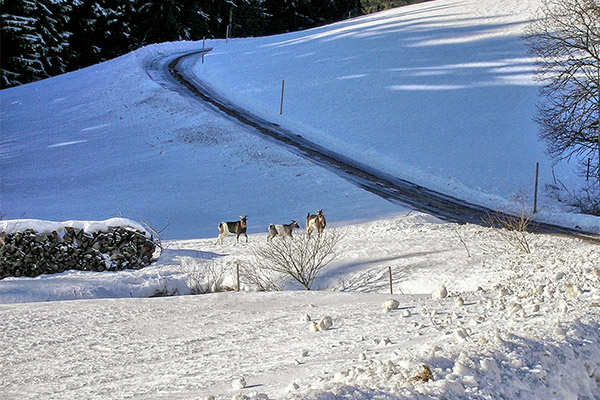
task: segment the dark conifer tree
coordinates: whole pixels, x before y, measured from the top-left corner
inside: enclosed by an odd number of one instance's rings
[[[47,76],[40,58],[43,45],[41,37],[35,30],[36,21],[35,14],[36,5],[34,1],[20,0],[12,0],[8,2],[1,1],[0,5],[2,9],[1,46],[2,79],[1,86],[3,88],[21,84],[43,78]]]
[[[35,31],[40,37],[43,45],[40,49],[41,61],[47,76],[54,76],[66,72],[66,63],[64,58],[68,50],[68,39],[69,33],[65,30],[67,19],[66,8],[66,1],[60,0],[37,0]]]

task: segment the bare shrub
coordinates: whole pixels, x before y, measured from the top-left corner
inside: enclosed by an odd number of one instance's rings
[[[292,239],[286,239],[276,240],[268,244],[255,246],[252,250],[258,269],[263,271],[258,273],[264,276],[266,270],[283,276],[290,277],[302,285],[306,290],[310,290],[314,281],[324,270],[327,265],[336,258],[335,248],[343,236],[336,230],[330,230],[319,236],[310,238],[307,234],[297,235]]]
[[[528,233],[531,229],[533,215],[527,210],[526,203],[526,195],[522,194],[511,196],[513,206],[511,211],[500,211],[488,216],[485,222],[489,224],[500,236],[504,241],[517,250],[529,254],[532,252],[528,238]]]
[[[546,184],[546,189],[550,197],[576,211],[585,214],[600,216],[600,199],[598,186],[595,181],[580,189],[569,190],[559,179],[558,181],[559,185]]]
[[[260,291],[279,291],[283,290],[285,277],[281,273],[274,271],[255,267],[255,265],[260,265],[260,262],[254,262],[254,265],[244,264],[240,264],[240,275],[247,281],[255,286]]]
[[[467,245],[459,231],[456,226],[452,226],[452,228],[453,230],[464,247],[469,258],[471,258],[471,254]]]
[[[162,237],[163,233],[170,224],[167,219],[165,226],[159,230],[149,224],[146,220],[140,219],[140,223],[151,235],[151,239],[155,244],[161,251],[165,249],[162,242]]]
[[[229,291],[234,290],[229,286],[225,285],[224,281],[227,276],[231,274],[231,265],[227,264],[218,263],[213,260],[199,258],[188,257],[180,259],[180,266],[187,278],[186,283],[191,295]]]

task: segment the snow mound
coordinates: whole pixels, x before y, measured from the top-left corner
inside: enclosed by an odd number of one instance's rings
[[[58,232],[62,232],[65,227],[71,227],[77,230],[82,230],[87,233],[106,232],[112,227],[119,227],[139,231],[144,233],[150,238],[150,234],[141,224],[126,218],[111,218],[103,221],[82,221],[72,220],[60,222],[47,221],[36,219],[21,219],[0,221],[0,230],[7,232],[22,232],[30,229],[40,233],[44,233],[49,234],[54,231]]]

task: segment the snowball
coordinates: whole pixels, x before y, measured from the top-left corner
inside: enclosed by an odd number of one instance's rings
[[[348,376],[349,372],[347,371],[338,371],[334,376],[334,380],[338,382],[343,382]]]
[[[320,320],[318,324],[318,330],[323,331],[330,329],[333,324],[332,319],[331,317],[327,315]]]
[[[300,357],[307,357],[309,354],[308,350],[302,350],[301,355],[300,353]]]
[[[387,311],[397,309],[399,305],[399,303],[397,300],[393,299],[389,299],[384,302],[382,307]]]
[[[511,314],[517,314],[521,312],[523,308],[522,307],[519,303],[512,303],[509,307],[508,309]]]
[[[554,330],[554,334],[559,337],[564,338],[566,338],[566,334],[564,330],[562,328],[558,327],[557,326]]]
[[[366,355],[364,352],[359,355],[359,359],[362,361],[366,360]]]
[[[232,382],[232,387],[237,390],[240,390],[246,387],[246,381],[244,377],[240,377]]]
[[[464,300],[460,296],[455,298],[455,304],[458,308],[459,307],[464,305]]]
[[[576,297],[577,297],[584,292],[583,291],[579,286],[571,284],[567,284],[565,288],[568,295],[575,298]]]
[[[441,286],[438,290],[432,294],[432,299],[442,299],[446,297],[447,297],[448,293],[446,288],[445,286]]]
[[[460,362],[456,362],[453,368],[453,373],[458,376],[473,375],[473,370],[466,365]]]
[[[483,359],[480,361],[481,369],[486,372],[492,374],[498,375],[500,372],[500,370],[495,360],[494,360],[490,358],[485,358],[487,359]]]
[[[309,330],[312,332],[317,332],[319,331],[319,327],[317,323],[313,321],[311,321],[309,325]]]
[[[209,396],[206,396],[202,399],[205,400],[215,400],[215,397],[211,395],[207,395]]]
[[[404,318],[405,317],[410,317],[411,315],[411,311],[407,309],[405,310],[404,310],[402,314]]]
[[[303,314],[300,320],[302,322],[306,323],[311,321],[311,318],[309,314]]]
[[[555,276],[554,277],[554,281],[556,282],[562,279],[565,275],[563,272],[557,272]]]
[[[563,302],[562,300],[558,306],[558,311],[564,314],[566,314],[568,311],[568,307],[567,303],[563,300]]]
[[[463,328],[460,328],[456,330],[453,335],[454,338],[457,343],[462,343],[466,341],[466,340],[469,336],[468,332]]]

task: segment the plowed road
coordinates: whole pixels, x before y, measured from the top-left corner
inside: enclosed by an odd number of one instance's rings
[[[173,55],[159,56],[145,67],[149,76],[164,87],[194,100],[203,102],[216,112],[238,121],[242,124],[252,128],[259,134],[271,139],[291,151],[331,171],[358,186],[392,202],[401,203],[451,222],[489,225],[490,218],[504,217],[506,214],[437,192],[388,174],[332,151],[306,139],[296,132],[292,132],[233,104],[193,73],[193,65],[197,62],[201,51],[192,51]],[[541,233],[564,234],[600,244],[600,236],[574,229],[543,223],[530,223],[530,230]]]

